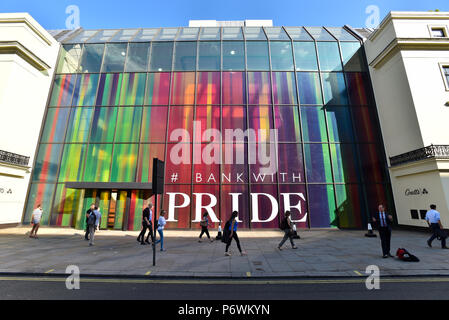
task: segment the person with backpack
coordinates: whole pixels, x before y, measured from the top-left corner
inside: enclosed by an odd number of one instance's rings
[[[86,219],[85,236],[85,240],[88,241],[89,239],[89,232],[88,219],[89,215],[93,212],[95,208],[95,204],[93,202],[90,206],[90,207],[86,212]]]
[[[426,214],[425,218],[428,224],[432,231],[432,235],[427,241],[428,246],[432,248],[432,241],[436,238],[437,238],[441,239],[441,243],[442,249],[449,249],[446,245],[446,240],[447,236],[443,230],[443,226],[442,226],[440,218],[440,214],[436,209],[436,205],[432,204],[431,206],[430,204],[430,209]]]
[[[161,243],[161,247],[160,251],[167,251],[163,248],[164,240],[164,236],[163,231],[166,224],[165,216],[166,212],[165,210],[162,210],[156,226],[157,228],[157,230],[160,236],[160,240],[158,240],[154,243],[156,244]]]
[[[223,237],[226,244],[226,248],[225,253],[226,256],[231,256],[231,253],[228,252],[228,250],[232,241],[232,239],[234,239],[236,243],[241,255],[243,256],[247,254],[246,252],[242,251],[239,239],[237,233],[238,223],[237,219],[238,213],[237,211],[234,211],[231,216],[231,217],[227,222],[225,225],[225,232]]]
[[[284,231],[284,236],[281,242],[279,244],[277,249],[282,250],[282,245],[287,241],[285,240],[290,239],[290,242],[292,246],[292,249],[297,249],[297,248],[294,243],[293,238],[293,232],[292,223],[290,218],[291,216],[291,212],[286,210],[284,218],[282,220],[280,225],[280,229]]]
[[[152,219],[153,212],[152,211],[153,203],[149,202],[146,207],[143,211],[142,216],[142,229],[137,239],[137,241],[141,243],[141,245],[145,245],[145,243],[146,243],[150,244],[149,240],[148,240],[151,235],[151,241],[154,242],[153,228]],[[149,229],[149,232],[144,243],[145,234],[147,229]]]
[[[94,235],[97,228],[99,226],[101,215],[100,210],[99,212],[98,207],[94,207],[94,209],[89,216],[87,221],[89,229],[89,238],[90,238],[89,242],[89,246],[95,245],[94,244]]]
[[[201,229],[202,227],[201,233],[200,233],[198,242],[202,242],[201,237],[202,239],[203,234],[207,234],[206,235],[212,244],[213,240],[210,236],[208,231],[209,223],[208,215],[207,211],[203,213],[203,215],[202,219],[200,223]]]

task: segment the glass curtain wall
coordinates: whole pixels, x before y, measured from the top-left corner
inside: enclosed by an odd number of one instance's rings
[[[270,221],[271,198],[276,200],[279,212],[284,212],[284,195],[291,194],[291,206],[301,202],[299,207],[291,209],[294,220],[303,220],[297,226],[309,228],[362,228],[366,223],[367,212],[375,210],[378,203],[390,204],[391,197],[375,107],[361,43],[343,29],[290,27],[252,28],[225,27],[221,28],[174,28],[142,30],[122,41],[89,42],[90,33],[82,42],[63,44],[46,112],[28,195],[23,221],[28,222],[35,204],[42,203],[45,212],[43,224],[83,228],[82,214],[90,200],[99,199],[107,212],[108,199],[104,190],[83,190],[66,188],[66,182],[121,182],[150,183],[153,157],[165,160],[165,192],[186,193],[190,198],[190,205],[175,211],[176,222],[169,222],[168,228],[195,228],[195,207],[200,200],[203,206],[211,203],[211,197],[207,195],[200,199],[193,194],[207,194],[215,196],[217,202],[213,208],[217,217],[225,221],[232,211],[233,203],[230,193],[238,193],[239,216],[244,228],[278,228],[280,214]],[[131,190],[128,223],[114,227],[132,230],[139,230],[142,200],[149,195],[141,190]],[[224,135],[226,129],[277,130],[278,144],[270,150],[270,137],[258,134],[241,139],[228,140]],[[278,170],[270,175],[261,173],[267,165],[259,160],[250,161],[261,149],[273,154]],[[183,139],[182,149],[189,163],[177,163],[169,156],[180,149],[179,139]],[[204,136],[208,128],[223,133],[222,140]],[[205,153],[220,161],[207,165],[200,163]],[[255,208],[265,208],[258,213],[259,220],[268,222],[251,222]],[[173,139],[172,134],[175,129],[184,129],[183,134]],[[168,208],[168,197],[166,193],[162,198],[164,209]],[[253,198],[254,193],[269,195]],[[180,195],[175,202],[183,201]]]

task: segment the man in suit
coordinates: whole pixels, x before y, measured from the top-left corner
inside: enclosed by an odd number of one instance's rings
[[[372,221],[377,225],[377,227],[381,241],[383,256],[383,258],[394,257],[390,253],[391,228],[391,226],[393,221],[393,217],[385,212],[384,206],[381,203],[378,207],[378,212],[372,217]]]

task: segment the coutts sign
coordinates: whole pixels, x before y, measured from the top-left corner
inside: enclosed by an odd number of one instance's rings
[[[408,196],[420,195],[424,195],[430,193],[424,188],[417,188],[415,189],[406,189],[405,191],[405,195]]]

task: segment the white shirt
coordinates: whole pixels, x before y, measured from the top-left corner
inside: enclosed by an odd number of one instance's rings
[[[426,217],[425,219],[431,223],[438,223],[440,220],[440,213],[438,211],[431,209],[426,213]]]
[[[166,225],[166,221],[164,217],[162,216],[160,216],[158,220],[158,230],[163,230],[165,225]]]
[[[42,210],[38,208],[33,211],[33,222],[35,223],[39,223],[41,219],[42,215]]]

